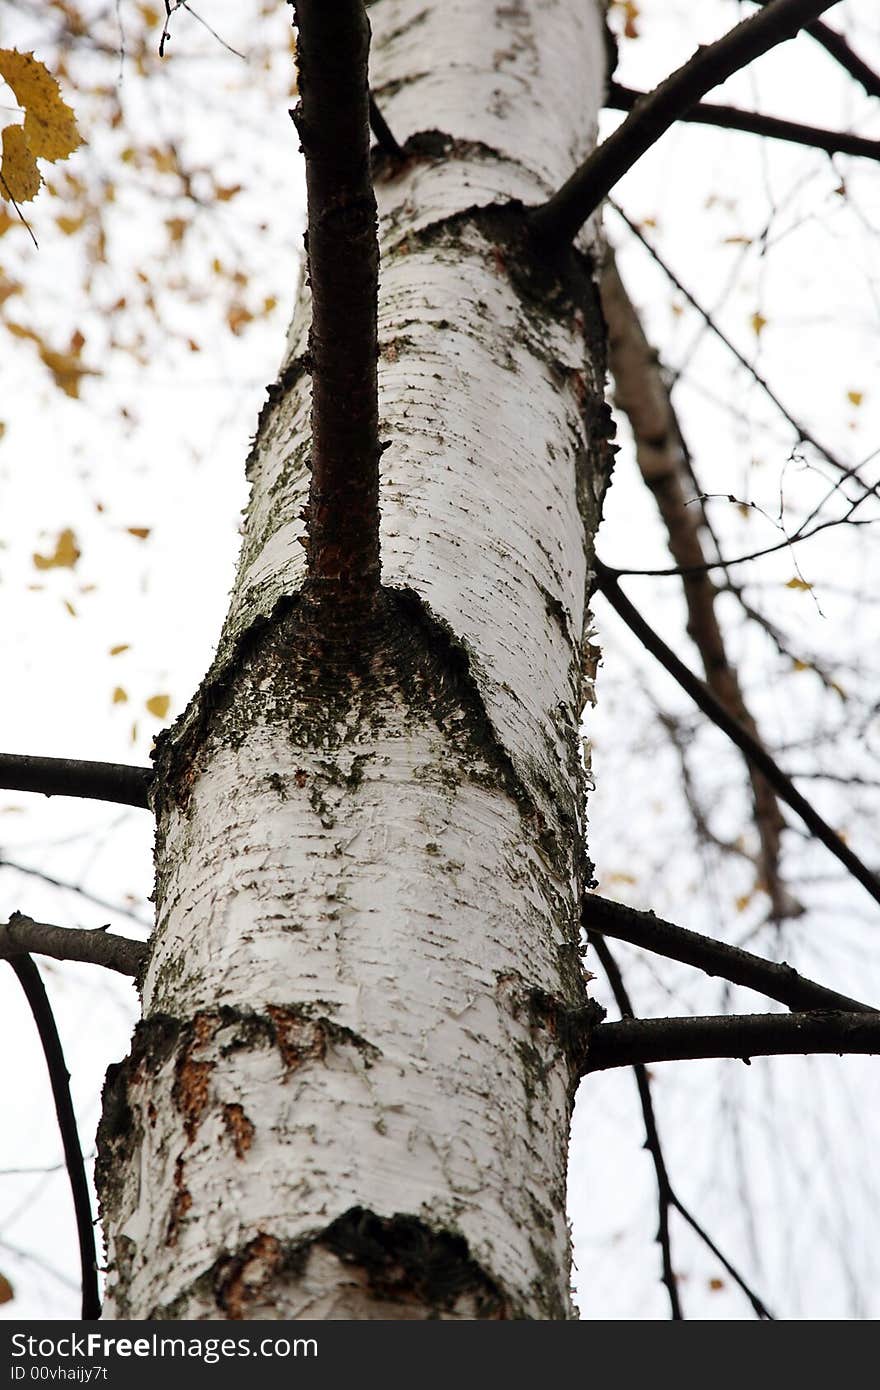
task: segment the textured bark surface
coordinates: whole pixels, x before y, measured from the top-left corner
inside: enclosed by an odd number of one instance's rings
[[[571,1316],[565,1191],[569,1112],[591,1014],[580,963],[577,904],[587,875],[578,728],[584,697],[590,547],[610,466],[601,319],[590,263],[581,253],[542,263],[527,239],[522,202],[539,202],[590,146],[603,78],[606,49],[598,6],[538,0],[497,7],[384,0],[370,6],[373,86],[407,158],[375,167],[382,254],[379,301],[382,589],[358,611],[313,601],[305,577],[301,512],[309,490],[308,292],[302,288],[281,373],[264,409],[248,467],[252,490],[237,582],[213,670],[157,752],[157,926],[132,1053],[107,1081],[98,1175],[108,1247],[108,1316],[227,1318],[559,1318]]]

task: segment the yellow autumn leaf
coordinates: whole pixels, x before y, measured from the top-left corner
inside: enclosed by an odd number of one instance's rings
[[[152,528],[148,527],[131,526],[126,528],[127,533],[139,539],[144,540],[149,537]]]
[[[113,645],[109,650],[109,656],[115,656],[121,654],[130,649],[130,644],[126,643]]]
[[[767,326],[768,320],[757,310],[751,317],[750,322],[755,335],[759,337],[763,330]]]
[[[77,614],[76,610],[72,603],[68,600],[64,598],[63,603],[66,610],[71,617],[76,618]]]
[[[12,90],[20,107],[25,111],[24,135],[32,155],[54,162],[68,157],[82,142],[77,129],[73,111],[62,99],[58,82],[31,52],[22,53],[3,49],[0,53],[0,74]]]
[[[159,694],[153,696],[146,700],[145,704],[148,711],[158,719],[165,719],[168,713],[170,706],[170,696],[166,694]]]
[[[797,577],[793,577],[786,583],[785,587],[792,590],[799,591],[812,591],[813,585]]]
[[[853,406],[857,407],[861,405],[864,398],[864,393],[860,390],[849,390],[847,393],[847,398]]]
[[[56,224],[63,233],[68,236],[72,235],[82,227],[86,219],[84,213],[78,216],[60,215],[55,219]]]
[[[128,695],[124,688],[118,686],[114,688],[112,696],[112,702],[114,705],[128,702]]]
[[[2,165],[0,169],[2,180],[0,188],[6,197],[20,203],[32,200],[40,189],[41,177],[34,157],[27,144],[22,126],[10,125],[2,131]]]
[[[85,376],[101,374],[97,371],[84,365],[80,359],[78,347],[79,339],[75,337],[72,341],[72,346],[77,350],[64,352],[54,349],[35,331],[13,321],[7,321],[5,326],[12,335],[32,341],[36,345],[40,358],[51,373],[57,386],[66,394],[72,398],[78,399],[81,379]]]
[[[47,570],[53,568],[73,568],[80,557],[81,552],[77,544],[75,534],[72,529],[66,528],[58,536],[54,550],[50,555],[43,555],[35,552],[32,557],[34,566],[39,570]]]

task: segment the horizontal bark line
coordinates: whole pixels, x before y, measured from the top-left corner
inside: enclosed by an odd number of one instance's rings
[[[677,1017],[658,1019],[626,1019],[597,1026],[591,1036],[585,1074],[617,1067],[677,1060],[738,1059],[748,1062],[753,1056],[802,1055],[821,1053],[843,1055],[880,1053],[880,1015],[840,1011],[771,1014]]]
[[[595,895],[586,895],[583,901],[582,917],[585,930],[614,938],[695,967],[708,974],[757,991],[784,1004],[792,1010],[837,1010],[877,1014],[880,1010],[826,987],[803,976],[785,962],[773,962],[736,947],[675,925],[649,912],[640,911]]]

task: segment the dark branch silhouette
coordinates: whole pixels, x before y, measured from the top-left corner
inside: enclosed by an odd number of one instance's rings
[[[626,941],[644,949],[698,968],[707,974],[756,991],[796,1011],[829,1010],[878,1013],[877,1009],[803,977],[785,962],[777,963],[671,923],[648,912],[640,911],[589,893],[583,898],[582,919],[585,931]]]
[[[837,132],[741,109],[729,105],[701,102],[678,117],[680,121],[743,132],[809,147],[830,154],[843,154],[880,161],[880,140],[872,139],[849,132]],[[610,88],[605,104],[607,108],[629,112],[645,97],[646,93],[613,83]]]
[[[56,795],[108,801],[148,809],[148,794],[153,775],[152,768],[107,763],[23,755],[0,754],[0,787],[6,790],[26,791],[51,796]]]
[[[305,157],[308,207],[307,262],[313,304],[309,348],[312,383],[312,441],[310,497],[305,515],[309,577],[313,581],[337,581],[351,598],[371,596],[379,581],[379,460],[377,374],[377,302],[378,270],[377,213],[370,172],[369,94],[367,72],[370,31],[362,0],[340,0],[332,6],[320,0],[295,0],[300,101],[293,115]]]
[[[681,1202],[671,1184],[659,1135],[648,1073],[643,1064],[637,1063],[633,1066],[646,1133],[646,1145],[654,1165],[658,1190],[658,1242],[661,1246],[663,1281],[668,1291],[673,1320],[683,1318],[672,1261],[669,1222],[669,1208],[674,1208],[714,1255],[748,1299],[759,1318],[772,1320],[773,1316],[763,1302],[718,1247],[685,1205]],[[601,936],[590,933],[589,939],[604,969],[622,1018],[633,1018],[634,1011],[617,962]]]
[[[825,1053],[838,1054],[880,1054],[880,1015],[854,1012],[813,1012],[782,1014],[758,1014],[630,1020],[600,1024],[592,1031],[585,1073],[641,1063],[648,1065],[663,1061],[726,1058],[748,1061],[755,1056]]]
[[[405,157],[404,152],[388,125],[371,91],[369,98],[369,116],[370,126],[380,148],[388,156],[396,160],[400,160]]]
[[[82,1278],[82,1320],[97,1320],[100,1316],[101,1306],[98,1292],[96,1251],[88,1187],[69,1087],[69,1076],[51,1008],[39,971],[30,956],[10,957],[10,963],[24,991],[38,1030],[48,1070],[75,1210]]]
[[[12,912],[7,924],[0,924],[0,959],[11,960],[24,954],[42,954],[64,961],[74,961],[98,965],[128,976],[137,977],[146,961],[147,947],[144,943],[100,930],[69,928],[38,922],[19,912]]]
[[[875,901],[880,902],[880,881],[842,840],[797,789],[768,753],[726,709],[704,683],[698,679],[664,642],[621,591],[615,574],[595,558],[597,586],[617,613],[645,647],[690,696],[701,710],[740,748],[774,788],[777,793],[801,818],[810,830],[865,888]]]
[[[795,36],[801,28],[831,6],[834,0],[775,0],[771,6],[747,18],[714,43],[700,47],[691,58],[636,104],[617,130],[597,148],[549,201],[531,213],[532,230],[542,242],[561,246],[573,240],[582,225],[623,176],[677,119],[692,108],[707,92],[775,46]]]
[[[852,48],[844,35],[822,21],[815,21],[805,26],[806,32],[816,41],[852,76],[861,84],[868,95],[874,97],[880,97],[880,77]],[[752,3],[766,6],[771,0],[752,0]]]

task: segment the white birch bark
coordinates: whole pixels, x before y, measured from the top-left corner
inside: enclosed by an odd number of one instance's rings
[[[502,7],[465,0],[381,0],[371,6],[373,87],[397,139],[411,141],[405,168],[377,167],[382,254],[380,297],[383,605],[345,660],[330,656],[299,595],[305,571],[300,512],[308,492],[309,382],[303,363],[309,300],[301,293],[280,378],[264,410],[249,466],[252,494],[237,583],[213,671],[160,750],[156,888],[157,928],[132,1055],[108,1082],[99,1169],[109,1264],[107,1316],[227,1318],[571,1317],[565,1192],[568,1122],[588,1009],[578,951],[577,905],[587,870],[578,747],[590,547],[607,475],[600,318],[584,261],[535,269],[518,204],[540,202],[591,146],[604,77],[605,51],[600,6],[587,0],[513,0]]]

